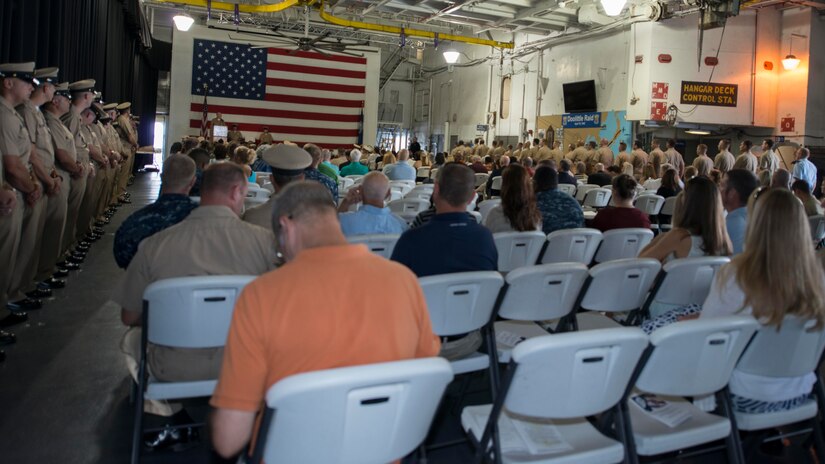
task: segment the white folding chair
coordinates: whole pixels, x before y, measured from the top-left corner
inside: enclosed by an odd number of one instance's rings
[[[201,276],[166,279],[154,282],[146,288],[143,295],[142,330],[137,382],[133,387],[135,402],[131,463],[135,464],[139,461],[143,434],[143,412],[145,400],[170,400],[211,396],[217,383],[217,378],[197,381],[163,382],[156,379],[148,372],[147,359],[147,348],[150,343],[170,348],[194,349],[217,348],[225,345],[236,299],[244,287],[257,276],[233,275],[222,276]]]
[[[391,191],[400,193],[402,197],[411,191],[414,187],[404,181],[391,181],[390,184]]]
[[[412,451],[425,439],[445,389],[453,377],[449,362],[441,358],[434,357],[323,370],[290,376],[270,387],[266,395],[266,406],[251,463],[299,463],[382,464],[401,459]]]
[[[627,438],[621,425],[621,408],[631,376],[648,344],[647,336],[637,328],[617,328],[581,333],[557,334],[533,338],[516,346],[502,384],[502,389],[492,404],[464,407],[461,416],[462,426],[472,438],[478,454],[494,455],[495,462],[603,464],[625,462],[625,447],[622,442]],[[607,411],[615,412],[604,416],[618,418],[605,426],[615,425],[619,441],[608,438],[589,422],[587,418]]]
[[[471,212],[475,211],[479,196],[478,193],[474,193],[473,199],[472,200],[467,206],[467,212]]]
[[[191,201],[197,204],[200,204],[201,200],[201,197],[199,196],[191,196],[189,197]]]
[[[519,267],[534,265],[537,261],[542,248],[546,239],[544,233],[540,231],[530,231],[528,232],[502,232],[493,234],[494,241],[498,252],[498,270],[501,272],[509,272]]]
[[[562,192],[566,193],[571,196],[575,196],[576,194],[577,186],[572,184],[567,184],[561,183],[563,184],[558,184],[558,190]]]
[[[338,186],[340,191],[345,191],[351,187],[355,184],[355,180],[351,178],[345,177],[339,177],[338,182]]]
[[[660,261],[649,258],[630,258],[612,261],[596,265],[589,270],[590,277],[580,299],[579,307],[559,323],[559,330],[591,330],[595,328],[615,327],[619,324],[615,320],[597,313],[601,312],[608,313],[627,312],[637,310],[643,306],[646,297],[661,267]],[[578,309],[588,310],[588,313],[576,314]]]
[[[429,201],[421,199],[406,198],[390,202],[388,206],[393,213],[405,213],[414,212],[416,214],[429,208]]]
[[[246,197],[249,198],[269,198],[271,192],[261,187],[256,184],[251,184],[248,188],[248,191]]]
[[[501,199],[491,199],[481,202],[478,206],[478,210],[482,217],[482,224],[486,218],[490,211],[495,207],[501,204]]]
[[[596,209],[606,207],[610,201],[612,196],[612,190],[605,188],[597,188],[588,190],[584,197],[583,204],[584,207]]]
[[[493,177],[491,185],[491,191],[496,191],[500,192],[502,184],[502,178],[500,175],[498,176]]]
[[[817,246],[825,239],[825,216],[821,215],[815,215],[808,218],[811,230],[811,233],[814,244]]]
[[[487,182],[489,178],[489,174],[483,173],[475,173],[475,176],[474,187],[477,188]]]
[[[246,210],[265,203],[269,200],[265,197],[248,197],[244,199],[244,210]]]
[[[497,271],[478,271],[447,274],[424,277],[418,279],[426,300],[434,333],[443,337],[465,334],[481,329],[485,338],[490,339],[490,324],[494,307],[504,280]],[[460,374],[494,368],[489,355],[477,352],[463,358],[451,362],[453,373]],[[494,379],[496,378],[491,371],[491,383],[495,391]]]
[[[588,265],[592,262],[599,245],[602,239],[602,234],[598,229],[582,228],[573,228],[554,231],[547,235],[547,243],[543,254],[541,258],[541,263],[545,264],[561,262],[576,262]]]
[[[650,229],[640,228],[625,228],[610,230],[603,233],[601,243],[595,257],[596,263],[601,263],[618,259],[632,258],[638,256],[639,252],[652,240],[654,234]]]
[[[480,225],[482,222],[482,216],[480,212],[476,211],[469,211],[468,214],[470,214]]]
[[[600,186],[593,184],[582,184],[578,185],[575,196],[576,200],[581,204],[583,203],[586,195],[588,191],[595,189],[600,188]]]
[[[588,269],[585,264],[568,262],[524,267],[519,268],[507,274],[506,279],[507,289],[497,308],[496,316],[508,320],[495,322],[494,326],[496,337],[497,354],[499,362],[509,362],[511,349],[523,340],[548,333],[535,322],[556,320],[568,315],[574,308],[582,288],[588,276]]]
[[[417,169],[416,177],[425,179],[429,178],[430,174],[430,168],[428,167],[421,167]]]
[[[272,193],[273,195],[274,193],[274,186],[271,182],[267,182],[262,185],[262,188],[270,192],[270,197]]]
[[[368,235],[359,235],[347,237],[347,241],[352,244],[365,244],[371,252],[388,259],[390,259],[395,246],[400,236],[399,234],[372,234]]]
[[[627,430],[632,430],[628,439],[630,462],[638,462],[637,455],[654,456],[725,439],[729,462],[742,463],[741,443],[730,419],[732,413],[726,388],[737,361],[758,327],[756,320],[749,316],[733,316],[723,318],[701,319],[677,322],[657,330],[649,336],[652,349],[635,382],[635,390],[623,406]],[[640,394],[652,394],[685,412],[688,419],[671,427],[658,420],[642,408],[637,401]],[[723,416],[704,412],[682,397],[702,397],[716,394]]]
[[[390,202],[403,199],[404,197],[404,193],[403,195],[402,190],[399,186],[399,188],[395,188],[391,189],[390,196]]]
[[[702,305],[709,293],[715,277],[720,267],[730,262],[730,258],[722,256],[708,256],[704,257],[685,258],[672,260],[664,265],[642,309],[639,320],[634,322],[640,323],[645,319],[660,315],[651,313],[651,306],[653,302],[674,307],[695,304]]]
[[[642,194],[635,199],[634,206],[651,218],[651,229],[655,230],[659,230],[658,215],[661,211],[665,202],[665,198],[658,195]]]
[[[664,215],[673,216],[675,209],[676,202],[677,198],[676,196],[666,198],[664,203],[661,209],[659,214]],[[671,223],[664,224],[658,223],[660,230],[664,231],[673,229]]]
[[[736,366],[735,372],[770,378],[791,378],[804,376],[816,372],[821,360],[825,343],[825,330],[811,331],[814,322],[790,316],[784,319],[780,328],[773,326],[761,326]],[[813,390],[814,398],[809,399],[800,406],[790,410],[754,414],[735,412],[736,424],[739,430],[752,431],[768,430],[806,421],[813,427],[814,439],[819,462],[825,462],[821,426],[818,419],[818,413],[825,404],[825,392],[819,377]]]
[[[351,174],[344,177],[347,178],[351,179],[355,182],[363,178],[364,176],[365,175],[355,174]]]

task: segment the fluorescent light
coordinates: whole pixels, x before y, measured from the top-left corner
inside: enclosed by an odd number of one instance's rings
[[[621,12],[626,4],[626,0],[601,0],[601,4],[607,16],[617,16],[621,14]]]
[[[783,66],[785,70],[792,70],[796,69],[799,65],[800,61],[795,55],[789,54],[782,61]]]
[[[461,54],[457,51],[453,50],[448,50],[444,52],[443,51],[443,55],[445,60],[448,64],[454,64],[458,62],[460,55]]]
[[[698,135],[710,135],[711,133],[710,131],[698,129],[691,129],[686,131],[687,134]]]
[[[182,31],[188,31],[191,27],[195,21],[192,17],[185,13],[181,13],[174,16],[173,21],[177,30]]]

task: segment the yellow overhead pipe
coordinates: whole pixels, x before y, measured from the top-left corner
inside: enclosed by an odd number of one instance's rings
[[[431,31],[402,28],[395,26],[382,25],[348,20],[334,16],[325,11],[326,2],[322,0],[320,7],[320,17],[329,23],[341,26],[400,35],[403,33],[407,36],[435,39],[437,34]],[[497,48],[514,49],[514,42],[502,42],[471,37],[437,33],[438,40],[459,42],[477,45],[491,46]]]
[[[268,13],[279,12],[291,7],[299,4],[301,0],[285,0],[279,3],[268,5],[260,5],[238,4],[239,12],[250,13]],[[155,0],[164,3],[170,3],[207,8],[207,0]],[[218,2],[212,2],[210,7],[217,10],[234,11],[236,3]]]

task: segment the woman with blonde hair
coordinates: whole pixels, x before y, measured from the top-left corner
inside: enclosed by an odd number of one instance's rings
[[[633,165],[629,162],[624,162],[622,165],[622,173],[627,175],[634,176],[634,172]]]
[[[414,167],[417,169],[423,167],[428,167],[432,166],[432,162],[431,155],[425,151],[421,151],[418,159],[415,163]]]
[[[494,233],[501,232],[541,230],[542,225],[541,214],[538,209],[536,197],[533,189],[532,180],[526,168],[518,164],[514,164],[505,168],[502,174],[501,203],[490,210],[483,224]]]
[[[256,173],[252,171],[251,166],[255,159],[255,151],[245,146],[238,146],[233,152],[231,161],[236,164],[240,165],[243,169],[245,174],[247,177],[249,182],[256,182]]]
[[[808,222],[803,207],[790,191],[782,189],[758,189],[749,202],[748,222],[743,252],[732,259],[731,263],[720,270],[700,313],[701,318],[725,317],[734,314],[750,314],[763,325],[780,327],[786,315],[812,321],[811,330],[822,330],[825,325],[825,273],[816,259]],[[749,413],[760,413],[792,409],[806,401],[817,378],[813,373],[791,378],[775,378],[734,371],[729,385],[735,409]]]
[[[396,158],[391,151],[386,151],[383,156],[382,163],[381,171],[383,172],[387,169],[386,168],[396,163]]]

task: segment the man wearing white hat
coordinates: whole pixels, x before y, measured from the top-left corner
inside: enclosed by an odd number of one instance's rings
[[[261,157],[271,168],[272,172],[270,176],[275,191],[265,203],[246,210],[242,217],[244,221],[263,227],[270,231],[272,227],[272,216],[273,204],[276,200],[278,192],[291,182],[304,179],[304,170],[312,164],[312,157],[307,151],[294,145],[280,144],[269,148],[262,153]]]
[[[0,72],[3,76],[0,88],[0,153],[2,153],[6,179],[9,184],[23,194],[18,196],[14,227],[20,227],[19,238],[12,245],[13,253],[2,262],[8,263],[8,268],[4,265],[0,271],[3,275],[0,280],[6,283],[6,289],[9,301],[6,306],[13,311],[22,311],[42,308],[42,301],[32,298],[26,298],[22,291],[25,270],[24,261],[20,261],[22,251],[26,250],[30,252],[34,245],[38,218],[35,214],[35,207],[43,194],[40,183],[34,180],[31,171],[32,141],[22,117],[13,109],[29,99],[37,81],[34,77],[34,62],[29,63],[14,63],[0,65]]]

